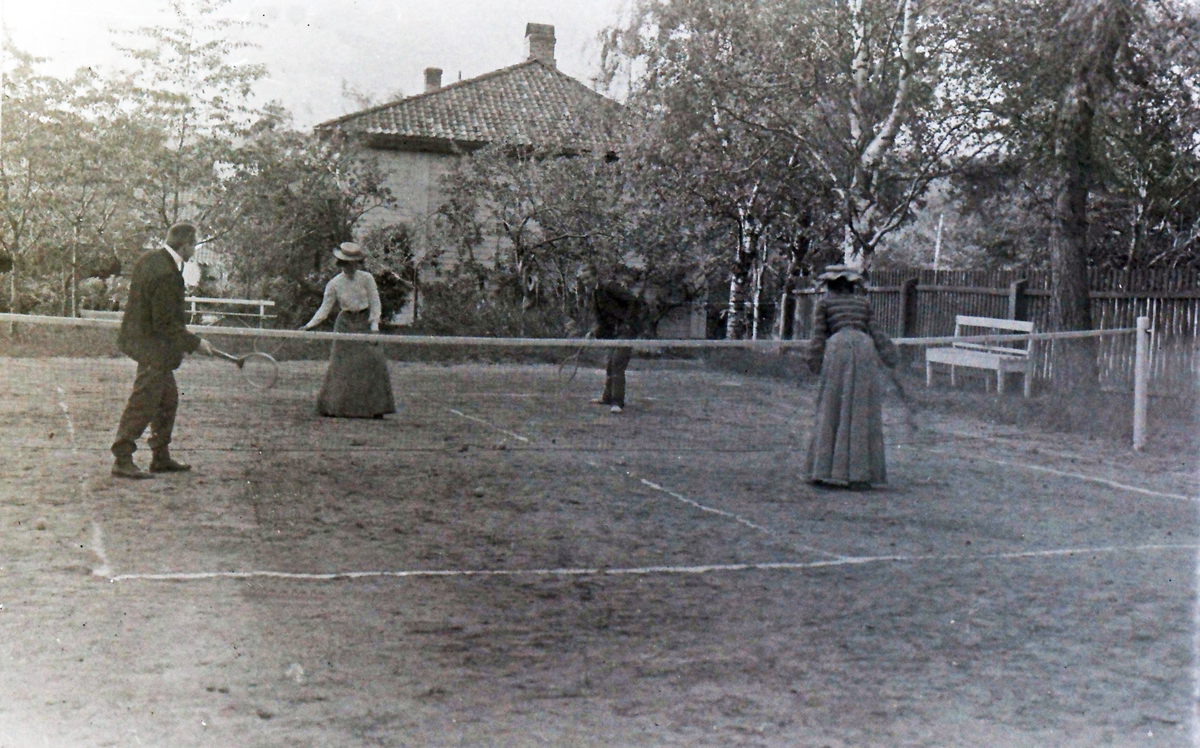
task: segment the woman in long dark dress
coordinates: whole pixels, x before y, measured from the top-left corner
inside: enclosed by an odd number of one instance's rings
[[[379,418],[396,411],[387,363],[377,347],[369,343],[334,340],[329,365],[315,408],[319,415],[336,417]],[[374,277],[361,269],[366,255],[358,244],[343,243],[332,252],[341,272],[327,283],[321,306],[303,329],[313,329],[328,317],[336,303],[340,309],[334,326],[335,332],[358,333],[379,331],[382,309]]]
[[[813,483],[855,488],[887,483],[882,424],[882,379],[880,365],[895,367],[898,358],[895,346],[875,325],[869,301],[862,292],[862,275],[849,266],[830,266],[817,278],[825,283],[827,293],[818,301],[814,315],[814,327],[808,361],[810,368],[820,375],[819,395],[812,435],[805,467],[806,477]]]

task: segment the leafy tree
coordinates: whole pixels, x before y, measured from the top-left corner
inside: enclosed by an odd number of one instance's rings
[[[146,224],[161,229],[186,218],[205,226],[221,207],[221,170],[235,159],[232,152],[266,114],[252,103],[253,85],[267,74],[264,66],[235,63],[232,58],[252,43],[236,40],[232,32],[247,25],[217,15],[231,0],[167,0],[171,24],[141,28],[131,33],[134,42],[120,48],[134,65],[123,81],[129,103],[153,123],[159,137],[144,144],[145,170],[129,174],[137,209]]]
[[[0,140],[0,247],[9,276],[8,308],[75,313],[84,302],[110,306],[123,290],[114,275],[172,223],[182,219],[197,222],[207,248],[222,259],[223,275],[214,281],[218,290],[276,298],[284,310],[305,309],[320,291],[330,247],[349,238],[358,217],[389,200],[377,170],[348,144],[318,141],[292,130],[287,114],[274,105],[254,106],[251,88],[265,70],[231,61],[244,44],[230,39],[236,23],[216,17],[229,0],[169,0],[170,24],[134,31],[134,44],[122,48],[134,64],[132,72],[106,77],[84,68],[65,81],[37,73],[38,60],[12,50],[4,77],[6,136]]]
[[[67,81],[40,75],[35,70],[38,60],[11,49],[16,65],[5,74],[5,87],[8,100],[6,137],[0,144],[0,177],[5,192],[3,246],[7,255],[18,260],[33,307],[41,311],[77,314],[80,307],[79,282],[86,277],[106,278],[114,275],[139,247],[143,228],[130,214],[123,176],[137,169],[145,129],[136,114],[126,110],[107,83],[85,67]],[[10,277],[10,308],[16,308],[16,271]],[[113,299],[96,299],[109,307]]]
[[[565,147],[549,145],[527,151],[496,143],[466,157],[446,176],[443,190],[447,199],[439,212],[444,232],[457,248],[457,272],[474,274],[500,296],[526,310],[549,303],[564,311],[570,309],[574,269],[583,258],[609,265],[619,261],[621,250],[615,225],[620,198],[619,165],[591,155],[567,156]]]
[[[360,240],[375,269],[375,275],[385,319],[396,316],[410,300],[413,305],[413,317],[416,318],[420,279],[420,259],[416,236],[408,224],[401,223],[372,229]]]
[[[142,166],[139,155],[145,142],[155,136],[136,112],[128,112],[110,87],[92,71],[84,67],[62,86],[64,94],[54,118],[42,121],[53,139],[54,167],[47,175],[53,197],[51,203],[56,239],[51,246],[58,252],[66,287],[64,297],[72,317],[79,314],[81,298],[79,287],[82,278],[104,278],[117,273],[124,262],[132,260],[144,242],[145,230],[130,210],[130,196],[126,186],[125,177]],[[113,299],[100,299],[106,309]]]
[[[624,67],[644,70],[633,82],[629,107],[643,118],[639,128],[650,134],[642,146],[643,160],[653,161],[675,172],[672,182],[702,204],[713,228],[722,227],[728,242],[713,258],[727,276],[725,331],[728,337],[758,336],[761,303],[770,271],[785,257],[778,273],[782,292],[789,292],[811,246],[813,217],[833,212],[823,173],[814,173],[793,137],[776,126],[766,126],[754,100],[766,97],[762,72],[769,56],[779,53],[780,31],[763,18],[775,9],[774,3],[668,3],[649,0],[638,5],[630,23],[612,32],[606,50],[607,78],[614,81]],[[784,93],[780,87],[770,83],[773,97]]]
[[[55,79],[37,74],[38,59],[6,45],[5,56],[16,64],[3,71],[4,129],[0,144],[0,189],[3,199],[0,203],[0,246],[3,250],[9,276],[8,311],[19,311],[23,308],[18,299],[18,275],[33,268],[31,255],[50,231],[51,202],[48,175],[53,168],[54,152],[50,147],[51,135],[41,124],[52,108],[58,83]]]
[[[389,204],[390,198],[375,162],[351,143],[320,139],[290,129],[285,114],[276,111],[261,119],[238,148],[230,150],[219,181],[213,191],[215,206],[206,227],[211,233],[208,244],[223,260],[227,272],[226,283],[240,296],[275,299],[287,325],[297,321],[316,307],[332,269],[331,250],[339,244],[353,239],[355,225],[364,214]]]
[[[954,28],[967,17],[952,4],[936,5],[925,11],[913,0],[896,4],[858,0],[847,3],[759,0],[754,3],[642,0],[628,25],[612,32],[607,50],[609,80],[625,69],[645,70],[634,81],[634,96],[650,96],[656,109],[676,117],[694,132],[740,124],[743,129],[776,140],[773,159],[763,167],[778,168],[783,164],[807,182],[809,210],[797,211],[809,217],[834,212],[843,226],[841,248],[845,257],[869,263],[878,244],[908,218],[909,209],[933,179],[993,144],[983,134],[988,94],[977,86],[944,86],[943,79],[965,72],[954,53]],[[694,142],[696,158],[713,142]]]
[[[1091,329],[1088,269],[1107,264],[1135,266],[1187,246],[1193,239],[1176,240],[1187,224],[1191,188],[1197,178],[1195,19],[1187,21],[1186,7],[1163,0],[1130,3],[1123,0],[1059,0],[1055,2],[1012,1],[996,4],[986,23],[977,23],[966,42],[982,76],[998,82],[996,131],[1004,138],[1003,157],[996,159],[996,172],[1007,176],[996,185],[1010,184],[1025,191],[1027,200],[1045,217],[1052,274],[1052,320],[1058,330]],[[1063,386],[1089,388],[1099,384],[1092,344],[1058,346]],[[1153,252],[1146,240],[1155,233],[1166,251]]]

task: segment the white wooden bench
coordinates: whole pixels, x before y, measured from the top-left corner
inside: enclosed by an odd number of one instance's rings
[[[1018,373],[1023,374],[1023,395],[1027,398],[1031,395],[1032,373],[1031,340],[1011,341],[996,340],[987,342],[972,342],[952,343],[950,347],[931,348],[926,350],[925,362],[927,387],[932,385],[934,363],[950,365],[951,386],[956,386],[956,367],[962,367],[992,370],[996,372],[997,391],[1003,394],[1005,374]],[[996,318],[956,315],[954,336],[963,337],[1001,333],[1021,334],[1034,332],[1034,322]]]
[[[88,319],[97,319],[120,320],[123,316],[123,312],[119,311],[107,311],[82,309],[79,313],[81,318]]]
[[[274,301],[262,299],[245,299],[198,297],[187,296],[184,301],[188,305],[187,310],[189,324],[218,324],[223,320],[230,322],[242,321],[246,327],[266,327],[267,321],[276,317],[272,312],[275,305]],[[124,313],[119,311],[80,310],[81,318],[120,320]],[[257,311],[231,311],[220,308],[225,306],[257,308]]]

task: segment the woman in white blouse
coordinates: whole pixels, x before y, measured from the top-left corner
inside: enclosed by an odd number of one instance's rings
[[[330,361],[317,403],[317,413],[321,416],[382,418],[386,414],[396,412],[387,363],[377,347],[367,343],[334,341]],[[382,309],[374,277],[361,269],[366,254],[358,244],[346,242],[333,250],[340,273],[327,283],[320,308],[301,329],[313,329],[328,317],[336,303],[339,309],[334,328],[336,332],[362,333],[379,331]]]

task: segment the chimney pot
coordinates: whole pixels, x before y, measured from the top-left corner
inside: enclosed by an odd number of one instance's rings
[[[425,69],[424,73],[425,77],[425,93],[437,91],[441,88],[441,81],[442,69],[434,67],[430,67]]]
[[[525,35],[527,44],[527,61],[537,60],[551,68],[556,68],[554,53],[555,49],[555,33],[553,25],[531,23],[527,23]]]

